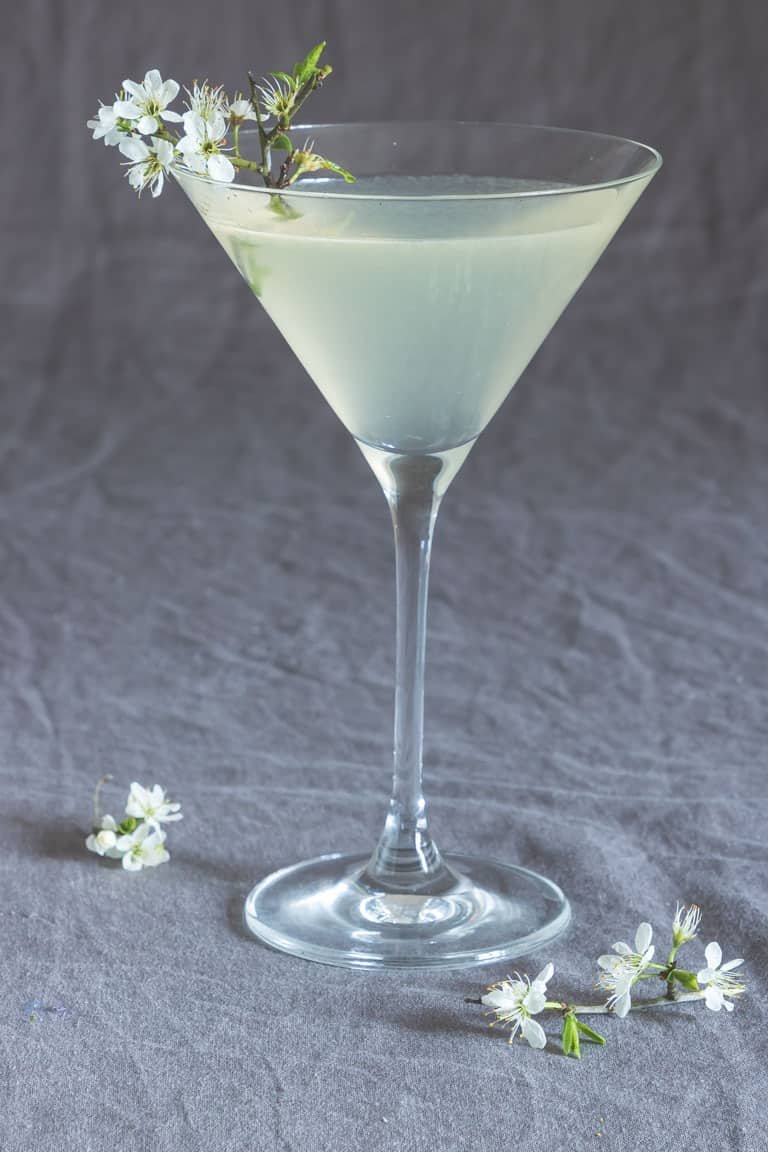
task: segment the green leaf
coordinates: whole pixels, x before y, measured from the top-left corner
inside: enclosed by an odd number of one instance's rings
[[[671,978],[688,990],[693,991],[699,991],[699,986],[695,974],[689,971],[677,969],[674,969],[670,974]]]
[[[270,146],[274,149],[291,153],[293,150],[293,146],[289,137],[285,133],[280,133],[271,141]]]
[[[322,168],[333,172],[343,177],[343,179],[348,183],[356,182],[356,178],[348,171],[341,166],[334,162],[321,157],[322,163]]]
[[[304,59],[295,65],[293,71],[293,77],[298,86],[302,86],[305,83],[313,76],[319,59],[326,46],[326,42],[323,41],[314,46]]]
[[[564,1054],[568,1056],[572,1056],[577,1059],[581,1058],[580,1046],[578,1028],[577,1022],[573,1014],[569,1012],[563,1019],[562,1046]]]
[[[576,1029],[587,1039],[594,1043],[605,1046],[606,1042],[605,1037],[598,1033],[581,1021],[575,1018]]]

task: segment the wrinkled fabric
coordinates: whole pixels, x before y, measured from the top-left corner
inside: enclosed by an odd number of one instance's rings
[[[0,1142],[2,1152],[204,1152],[397,1152],[401,1149],[648,1152],[765,1149],[766,749],[768,742],[768,399],[766,393],[766,9],[761,3],[445,3],[230,5],[216,15],[202,4],[108,5],[102,0],[46,0],[8,8],[1,51],[3,170],[0,198]],[[330,850],[365,850],[383,821],[391,750],[393,563],[387,509],[366,463],[177,188],[136,200],[112,151],[92,142],[83,124],[128,76],[141,79],[150,66],[187,84],[197,77],[242,87],[247,70],[287,66],[323,35],[336,71],[315,100],[315,119],[474,118],[556,123],[629,135],[659,146],[667,162],[466,463],[444,502],[434,552],[426,710],[426,778],[434,831],[442,847],[481,852],[543,871],[567,889],[575,916],[568,935],[525,961],[480,970],[370,974],[320,967],[268,951],[243,933],[240,909],[252,883],[279,865]],[[560,1056],[554,1021],[545,1053],[507,1044],[464,999],[518,966],[532,974],[553,961],[552,993],[588,998],[597,958],[649,919],[662,939],[678,898],[703,905],[702,939],[682,954],[698,970],[707,940],[718,939],[726,957],[745,956],[749,993],[727,1017],[695,1005],[605,1023],[606,1049],[585,1048],[580,1064]],[[132,876],[84,851],[93,783],[107,771],[106,810],[118,815],[132,779],[165,785],[184,806],[185,820],[169,828],[170,864]],[[67,1010],[29,1021],[22,1008],[32,998]]]

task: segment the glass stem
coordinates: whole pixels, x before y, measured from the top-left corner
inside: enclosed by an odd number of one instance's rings
[[[428,831],[425,799],[422,790],[422,766],[425,653],[429,570],[432,537],[443,487],[437,483],[445,464],[438,456],[411,456],[390,457],[387,470],[389,482],[384,487],[393,520],[396,554],[396,650],[393,789],[384,829],[363,879],[380,890],[417,895],[437,894],[452,886],[457,879],[444,863]]]

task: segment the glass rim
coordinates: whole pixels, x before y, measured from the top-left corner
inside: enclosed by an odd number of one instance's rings
[[[582,137],[633,146],[646,154],[650,164],[640,172],[612,179],[552,188],[497,192],[440,193],[425,196],[402,193],[335,191],[330,188],[303,188],[298,184],[280,189],[241,183],[236,179],[230,182],[217,181],[206,174],[196,173],[182,164],[173,165],[175,170],[196,181],[224,189],[228,188],[258,195],[326,199],[399,202],[468,201],[485,201],[513,200],[578,194],[611,189],[649,178],[657,173],[664,163],[661,153],[651,146],[630,138],[588,130],[512,122],[435,120],[383,121],[343,121],[293,125],[290,130],[311,133],[326,129],[372,128],[380,129],[390,127],[396,130],[419,128],[429,129],[465,127],[508,129],[526,129],[538,132]],[[255,127],[241,130],[241,135],[257,134]],[[326,183],[338,187],[338,181],[329,176]]]

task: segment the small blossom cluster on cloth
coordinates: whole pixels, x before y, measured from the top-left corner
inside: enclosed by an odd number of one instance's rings
[[[85,845],[91,851],[103,857],[121,860],[124,870],[137,871],[167,862],[171,857],[165,846],[166,834],[161,825],[182,819],[180,804],[170,802],[163,788],[156,784],[151,788],[145,788],[137,782],[132,783],[123,819],[119,822],[110,815],[98,816],[98,793],[103,782],[99,782],[94,803],[95,820],[93,832],[86,838]]]
[[[22,1012],[29,1022],[35,1023],[44,1017],[55,1018],[61,1018],[67,1015],[67,1007],[58,1002],[51,1004],[47,1004],[41,1000],[36,998],[26,1001],[22,1006]]]
[[[285,188],[305,173],[326,169],[350,182],[355,178],[338,165],[316,154],[311,140],[296,148],[288,135],[292,120],[303,103],[333,70],[318,63],[326,44],[322,41],[290,73],[276,72],[260,86],[249,75],[250,97],[238,93],[231,99],[221,87],[214,87],[205,82],[186,89],[185,110],[181,112],[170,107],[179,95],[180,85],[173,79],[164,80],[157,68],[148,70],[142,82],[125,79],[112,104],[101,104],[95,118],[86,122],[96,140],[101,139],[108,146],[117,146],[128,161],[128,182],[140,193],[148,186],[155,198],[162,192],[167,173],[176,165],[219,182],[232,182],[238,169],[248,169],[260,175],[266,187]],[[256,124],[260,159],[245,158],[240,152],[240,129],[248,120]],[[282,155],[277,174],[272,172],[272,152]]]
[[[531,1047],[539,1049],[546,1047],[546,1035],[542,1026],[534,1017],[548,1010],[562,1017],[562,1047],[565,1054],[580,1058],[580,1037],[602,1046],[607,1041],[579,1018],[584,1015],[605,1014],[623,1018],[633,1009],[658,1007],[688,1001],[703,1000],[708,1009],[717,1012],[724,1008],[730,1013],[734,1007],[733,1001],[744,993],[745,985],[733,972],[744,963],[740,958],[722,964],[722,950],[716,941],[709,942],[705,950],[706,966],[695,972],[678,967],[677,951],[697,937],[702,914],[698,906],[677,904],[671,931],[673,941],[665,964],[654,962],[653,928],[648,922],[641,923],[636,932],[633,947],[622,941],[614,943],[612,951],[598,957],[599,978],[597,986],[609,994],[604,1004],[578,1005],[548,997],[547,986],[554,973],[553,964],[547,964],[533,981],[525,974],[503,980],[490,986],[479,999],[467,1001],[486,1006],[494,1018],[491,1023],[510,1027],[510,1043],[520,1034]],[[642,979],[657,979],[665,984],[664,996],[632,1002],[633,990]]]

